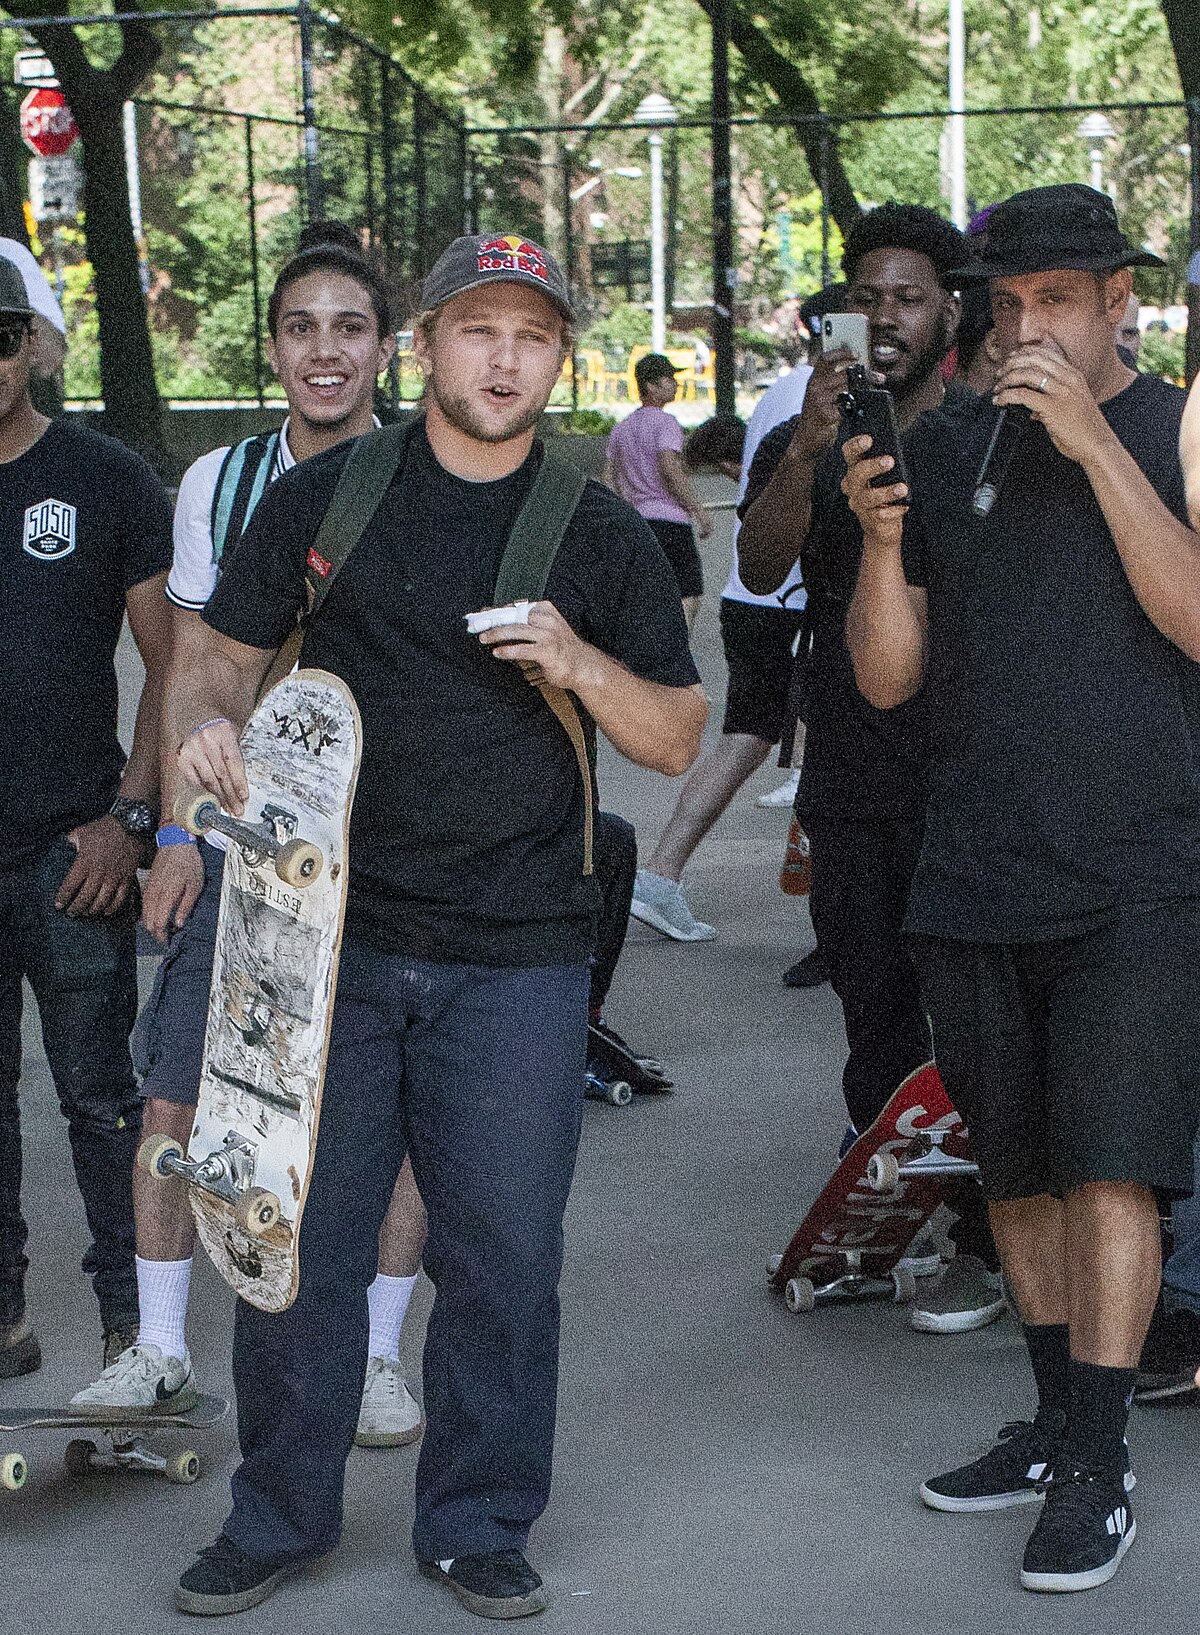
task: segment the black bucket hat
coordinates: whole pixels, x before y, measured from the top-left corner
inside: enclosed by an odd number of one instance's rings
[[[968,266],[945,273],[941,283],[952,289],[994,278],[1011,277],[1052,270],[1112,271],[1125,266],[1164,266],[1163,260],[1149,251],[1134,248],[1121,230],[1111,198],[1082,183],[1065,183],[1020,192],[993,208],[982,231],[973,241],[976,256]]]

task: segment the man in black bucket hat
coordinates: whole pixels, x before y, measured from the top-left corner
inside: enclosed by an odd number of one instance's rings
[[[933,762],[927,826],[907,916],[942,1075],[971,1132],[1009,1285],[1023,1323],[1039,1401],[1033,1422],[1008,1427],[989,1454],[923,1484],[925,1504],[944,1511],[982,1511],[1047,1499],[1025,1551],[1021,1580],[1028,1590],[1084,1590],[1112,1578],[1134,1536],[1125,1432],[1127,1405],[1161,1273],[1157,1199],[1190,1194],[1200,1086],[1200,757],[1200,540],[1188,526],[1178,448],[1183,391],[1125,367],[1115,345],[1135,266],[1158,263],[1123,237],[1111,201],[1087,187],[1070,185],[1024,191],[994,210],[973,264],[946,277],[953,287],[988,280],[1000,363],[993,400],[969,420],[926,416],[908,460],[917,485],[868,486],[892,465],[849,443],[846,492],[864,527],[863,559],[847,630],[860,688],[877,707],[894,707],[924,686],[930,702]],[[972,503],[1001,409],[1010,458],[988,515]]]

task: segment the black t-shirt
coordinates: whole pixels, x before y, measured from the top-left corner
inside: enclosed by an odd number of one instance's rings
[[[845,636],[846,614],[855,589],[861,555],[861,529],[840,488],[846,465],[839,447],[831,450],[815,471],[811,499],[811,523],[800,556],[808,603],[811,638],[804,755],[796,809],[803,821],[920,822],[926,797],[927,713],[923,694],[891,711],[876,710],[859,692]],[[771,431],[757,449],[739,511],[742,517],[764,490],[784,456],[801,417],[796,416]],[[958,388],[949,393],[947,413],[955,414],[974,397]]]
[[[931,789],[924,849],[910,900],[909,929],[944,937],[991,942],[1026,942],[1074,935],[1161,900],[1200,895],[1200,668],[1155,628],[1136,601],[1103,514],[1081,467],[1056,451],[1043,427],[1028,426],[990,519],[975,518],[970,498],[995,415],[985,401],[966,422],[933,415],[921,423],[913,466],[914,504],[906,531],[907,578],[928,590],[930,635],[928,675],[932,737]],[[1101,408],[1106,420],[1175,517],[1186,519],[1178,440],[1185,393],[1154,377],[1140,376]]]
[[[464,614],[493,604],[496,575],[507,538],[541,461],[540,445],[513,475],[492,483],[464,482],[439,465],[422,428],[373,520],[344,563],[306,637],[300,663],[326,668],[344,679],[356,698],[363,721],[362,762],[352,818],[347,929],[380,950],[441,961],[520,966],[583,962],[592,952],[595,883],[582,875],[583,794],[574,753],[562,725],[514,664],[498,660],[465,629]],[[674,577],[652,532],[631,508],[598,483],[589,482],[554,562],[546,594],[578,634],[646,679],[681,687],[697,683]],[[287,636],[303,598],[305,560],[349,452],[349,443],[298,465],[267,490],[202,617],[217,630],[254,647],[273,648]]]
[[[17,866],[56,837],[105,813],[116,793],[125,759],[116,734],[118,695],[114,661],[129,589],[169,569],[172,560],[170,502],[148,464],[115,440],[57,419],[25,454],[0,466],[0,525],[7,568],[0,583],[0,691],[6,715],[6,757],[0,784],[0,870]]]

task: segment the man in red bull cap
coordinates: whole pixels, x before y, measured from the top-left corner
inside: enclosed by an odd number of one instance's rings
[[[239,1303],[233,1363],[242,1454],[223,1531],[179,1581],[176,1605],[198,1615],[246,1610],[339,1542],[345,1462],[354,1436],[367,1346],[365,1293],[375,1271],[375,1244],[400,1161],[409,1154],[430,1222],[424,1264],[436,1290],[424,1356],[425,1433],[418,1469],[413,1545],[419,1569],[479,1616],[510,1619],[542,1611],[546,1591],[523,1551],[548,1498],[554,1439],[563,1218],[578,1142],[598,883],[581,869],[586,807],[583,778],[568,736],[526,676],[529,668],[575,697],[587,720],[634,762],[677,775],[696,757],[706,710],[671,572],[645,522],[598,482],[585,485],[529,619],[469,633],[464,617],[490,608],[508,538],[545,457],[534,431],[561,370],[572,316],[567,286],[552,256],[521,239],[471,235],[455,240],[426,279],[414,342],[426,382],[424,414],[407,438],[388,489],[306,632],[300,661],[341,675],[361,707],[364,749],[350,834],[352,868],[319,1138],[300,1242],[303,1276],[295,1305],[276,1316]],[[237,736],[273,656],[304,602],[305,563],[350,452],[345,444],[300,464],[268,488],[201,618],[201,633],[166,705],[182,775],[239,812],[247,794]]]

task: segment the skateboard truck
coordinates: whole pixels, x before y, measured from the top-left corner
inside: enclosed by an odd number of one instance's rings
[[[280,1202],[274,1193],[253,1184],[258,1148],[244,1136],[233,1130],[226,1133],[221,1149],[198,1161],[188,1160],[178,1140],[163,1136],[149,1136],[140,1145],[137,1156],[138,1165],[155,1179],[177,1178],[233,1205],[237,1225],[250,1237],[263,1237],[278,1221],[281,1214]]]
[[[948,1155],[943,1149],[945,1137],[952,1132],[944,1129],[933,1129],[919,1133],[909,1142],[901,1156],[889,1151],[875,1153],[868,1162],[866,1182],[877,1194],[896,1191],[902,1182],[930,1176],[946,1180],[976,1178],[979,1174],[979,1167],[969,1160]]]
[[[810,1257],[800,1263],[796,1276],[789,1279],[784,1288],[784,1299],[788,1310],[795,1315],[810,1312],[820,1305],[880,1297],[890,1293],[897,1304],[912,1302],[916,1292],[915,1275],[908,1265],[896,1264],[884,1275],[873,1274],[864,1265],[864,1256],[874,1253],[889,1255],[889,1250],[867,1248],[843,1249],[828,1257]],[[772,1256],[767,1267],[773,1277],[778,1270],[783,1257]]]
[[[268,804],[263,807],[260,823],[249,823],[225,813],[209,793],[194,790],[180,795],[175,806],[175,816],[180,825],[199,838],[214,830],[243,847],[253,868],[271,860],[279,879],[294,889],[303,890],[312,885],[323,871],[324,858],[319,846],[295,837],[296,818],[283,808]]]

